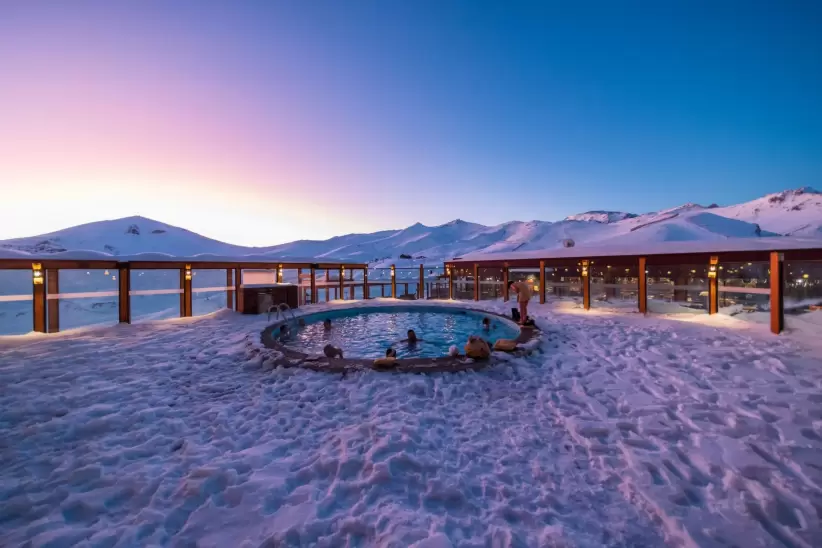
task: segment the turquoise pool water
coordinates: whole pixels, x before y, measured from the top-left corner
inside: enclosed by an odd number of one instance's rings
[[[445,356],[451,345],[456,345],[461,351],[469,336],[476,334],[492,343],[499,339],[517,337],[520,330],[511,323],[494,316],[487,316],[491,321],[491,329],[487,331],[483,329],[481,322],[486,315],[477,312],[439,307],[415,306],[399,307],[379,307],[338,310],[304,316],[305,326],[300,328],[295,321],[289,322],[292,337],[284,343],[292,349],[310,354],[321,354],[326,344],[332,344],[343,349],[345,358],[374,358],[383,357],[388,346],[395,348],[400,358]],[[408,329],[413,329],[422,341],[413,346],[399,342],[406,338]],[[322,322],[327,318],[331,320],[332,328],[326,332]]]

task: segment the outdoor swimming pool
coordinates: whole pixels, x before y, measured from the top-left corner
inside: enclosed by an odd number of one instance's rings
[[[305,327],[298,327],[295,321],[290,321],[291,337],[284,345],[294,350],[310,354],[321,354],[325,345],[330,344],[343,349],[345,358],[376,358],[384,356],[386,348],[393,345],[399,358],[432,357],[446,356],[450,345],[456,345],[461,351],[470,334],[480,335],[492,344],[497,340],[515,338],[519,335],[519,329],[513,322],[504,320],[496,316],[470,311],[431,306],[357,308],[313,314],[303,317],[306,323]],[[408,329],[413,329],[422,341],[413,346],[398,342],[406,338]],[[485,332],[481,323],[484,317],[491,319],[491,329]],[[332,328],[326,332],[322,322],[327,318],[331,320]]]

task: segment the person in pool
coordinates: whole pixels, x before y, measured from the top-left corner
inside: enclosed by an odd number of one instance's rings
[[[343,349],[335,347],[331,344],[327,344],[322,351],[327,358],[331,359],[339,357],[341,359],[343,359]]]
[[[332,324],[330,319],[328,318],[326,318],[323,323],[324,330],[326,330],[327,331],[332,329]]]
[[[399,342],[407,343],[411,347],[419,342],[423,342],[423,340],[418,338],[414,330],[412,329],[407,331],[407,338]]]
[[[488,331],[492,329],[490,318],[486,317],[484,317],[482,321],[482,326],[483,330]]]
[[[397,357],[397,353],[395,349],[391,347],[390,347],[386,349],[385,356],[387,358],[395,358]]]
[[[287,325],[281,325],[279,329],[279,334],[278,336],[280,341],[287,341],[290,337],[290,331]]]

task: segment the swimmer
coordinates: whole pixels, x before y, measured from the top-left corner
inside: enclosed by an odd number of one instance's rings
[[[327,318],[327,319],[324,320],[323,324],[324,330],[330,330],[332,329],[332,325],[331,320]]]
[[[491,325],[490,320],[488,317],[484,317],[482,321],[482,325],[483,329],[487,331],[491,329]]]
[[[423,342],[423,340],[418,338],[414,330],[411,329],[407,331],[407,338],[401,341],[410,345],[414,345],[419,342]]]
[[[397,357],[397,353],[395,349],[394,349],[390,347],[386,349],[385,356],[387,358],[395,358]]]
[[[338,357],[342,359],[343,357],[343,353],[342,349],[335,347],[329,344],[324,347],[323,351],[325,356],[332,359]]]

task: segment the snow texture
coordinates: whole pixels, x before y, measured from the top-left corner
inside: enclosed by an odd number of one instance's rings
[[[205,317],[0,339],[0,537],[7,546],[315,546],[691,546],[803,547],[822,546],[822,364],[797,337],[768,335],[765,329],[726,317],[693,316],[690,323],[601,310],[584,312],[564,304],[531,308],[545,334],[532,357],[511,359],[483,372],[419,375],[366,372],[342,376],[297,369],[271,369],[272,354],[258,343],[265,319],[226,311]],[[481,305],[501,312],[510,303],[492,302]],[[333,304],[307,307],[305,313],[318,311]]]

